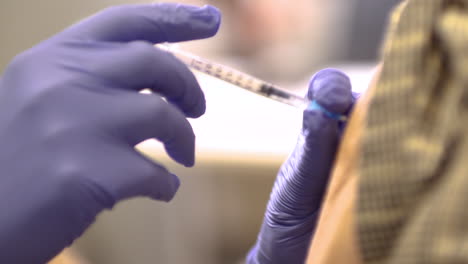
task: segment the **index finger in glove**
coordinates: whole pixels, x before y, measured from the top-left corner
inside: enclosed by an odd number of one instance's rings
[[[338,144],[339,138],[339,119],[333,118],[347,112],[353,101],[350,82],[346,75],[334,69],[327,69],[317,73],[310,82],[308,97],[313,101],[310,108],[304,111],[303,120],[303,128],[294,151],[279,171],[267,208],[264,221],[257,242],[248,258],[248,263],[303,263],[305,258],[310,240],[314,230],[323,196],[325,191]]]
[[[350,80],[344,73],[334,69],[325,69],[314,75],[309,84],[308,98],[313,101],[316,107],[305,110],[303,114],[303,127],[295,149],[281,169],[273,192],[278,194],[277,209],[294,217],[310,215],[311,211],[319,208],[333,162],[339,138],[339,121],[329,117],[346,113],[353,101]]]
[[[142,40],[154,43],[183,41],[206,38],[215,35],[219,27],[220,21],[220,14],[218,10],[212,6],[207,5],[201,8],[194,6],[168,3],[155,4],[126,5],[111,7],[95,15],[76,24],[60,35],[98,41],[121,42],[128,42],[138,40]]]

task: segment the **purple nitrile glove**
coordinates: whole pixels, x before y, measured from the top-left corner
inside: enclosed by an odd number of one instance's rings
[[[298,263],[304,263],[319,214],[322,200],[324,195],[339,142],[342,128],[342,122],[337,119],[341,115],[347,115],[354,102],[350,81],[346,75],[336,69],[325,69],[314,75],[309,85],[308,98],[314,101],[311,107],[303,112],[303,127],[295,149],[279,171],[267,207],[263,223],[255,245],[247,255],[247,264]]]
[[[144,196],[163,201],[171,201],[179,186],[179,180],[164,167],[145,158],[133,148],[138,142],[155,137],[163,143],[169,156],[185,166],[193,166],[195,142],[193,131],[186,117],[198,117],[205,112],[205,99],[196,79],[186,66],[169,54],[153,47],[153,43],[182,41],[210,37],[218,31],[221,14],[212,6],[199,7],[173,4],[151,4],[112,7],[75,25],[16,57],[5,71],[0,81],[0,209],[0,263],[30,264],[46,262],[81,235],[101,211],[112,207],[117,201],[136,196]],[[140,94],[139,90],[151,88],[155,94]]]

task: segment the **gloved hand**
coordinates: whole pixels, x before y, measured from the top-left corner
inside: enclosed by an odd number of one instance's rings
[[[98,213],[123,199],[140,196],[166,201],[172,200],[179,186],[178,178],[161,165],[151,162],[133,149],[136,144],[146,139],[155,138],[163,142],[168,155],[185,166],[194,165],[194,133],[186,117],[199,117],[205,110],[204,96],[195,78],[188,68],[171,55],[154,47],[152,43],[181,41],[209,37],[216,33],[220,22],[220,13],[210,5],[202,8],[173,4],[119,6],[110,8],[77,24],[16,57],[5,71],[0,81],[0,209],[0,263],[44,263],[78,238],[94,220]],[[150,95],[137,92],[150,87],[155,93]]]
[[[308,98],[315,102],[303,114],[303,127],[294,151],[282,166],[277,176],[267,207],[262,226],[255,245],[247,255],[247,264],[298,263],[304,263],[320,210],[321,203],[325,192],[343,126],[339,116],[348,114],[355,99],[356,94],[352,94],[349,78],[340,71],[332,69],[325,69],[315,74],[309,85]]]

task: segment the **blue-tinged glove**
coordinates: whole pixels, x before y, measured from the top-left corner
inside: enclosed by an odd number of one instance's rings
[[[309,85],[308,98],[313,100],[313,104],[303,113],[303,127],[295,149],[287,160],[282,166],[277,176],[266,211],[263,223],[255,245],[247,256],[247,263],[255,264],[289,263],[287,264],[304,263],[308,249],[319,215],[321,203],[325,192],[343,126],[338,117],[347,115],[354,101],[349,78],[340,71],[332,69],[325,69],[315,74]]]
[[[80,236],[93,221],[98,213],[123,199],[140,196],[166,201],[172,200],[179,186],[179,179],[161,165],[151,162],[133,149],[136,144],[151,137],[163,142],[169,156],[186,167],[194,165],[194,133],[186,117],[198,117],[205,112],[205,99],[196,79],[186,66],[169,54],[153,47],[153,43],[182,41],[210,37],[216,33],[220,22],[220,13],[212,6],[198,7],[172,4],[118,6],[110,8],[77,24],[16,57],[5,71],[0,83],[0,263],[45,263]],[[155,93],[150,95],[137,93],[144,88],[151,88]]]

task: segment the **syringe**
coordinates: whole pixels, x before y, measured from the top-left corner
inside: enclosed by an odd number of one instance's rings
[[[214,77],[225,81],[252,92],[283,103],[300,108],[301,110],[310,109],[317,109],[323,112],[326,116],[339,121],[345,121],[347,120],[346,116],[330,112],[324,108],[315,101],[311,101],[307,99],[284,90],[264,81],[242,72],[220,64],[209,61],[200,57],[165,44],[157,44],[156,47],[172,54],[188,66],[194,69]]]
[[[156,47],[172,54],[182,61],[186,65],[194,69],[209,75],[225,81],[252,92],[289,105],[297,107],[303,110],[307,108],[312,103],[305,98],[286,91],[275,86],[269,83],[229,67],[216,63],[214,63],[195,55],[176,48],[170,45],[158,44]]]

